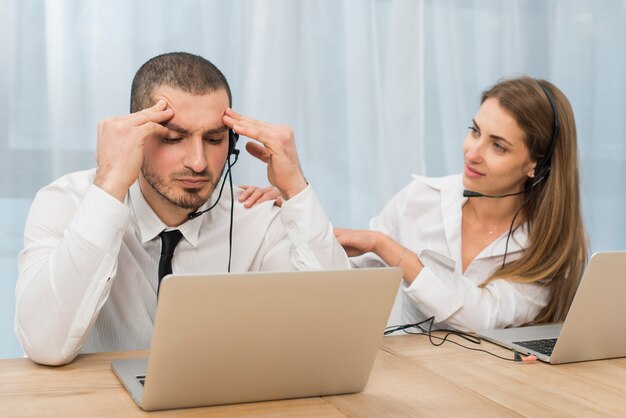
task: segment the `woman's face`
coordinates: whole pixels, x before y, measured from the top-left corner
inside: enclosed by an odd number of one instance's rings
[[[524,140],[524,133],[515,120],[505,109],[501,107],[497,99],[489,98],[483,102],[473,121],[463,146],[465,166],[463,182],[465,188],[477,192],[490,195],[499,195],[521,191],[527,179],[533,175],[536,163],[530,160],[529,152]]]

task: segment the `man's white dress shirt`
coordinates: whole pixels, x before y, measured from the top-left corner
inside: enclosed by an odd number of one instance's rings
[[[137,182],[130,189],[124,204],[93,184],[96,169],[70,174],[60,178],[38,192],[31,207],[25,227],[24,246],[18,258],[19,276],[16,288],[15,332],[27,355],[37,362],[48,364],[61,364],[69,362],[80,352],[149,349],[157,303],[158,265],[161,243],[158,234],[166,228],[144,199]],[[332,269],[345,269],[350,267],[347,257],[334,236],[332,228],[312,189],[310,186],[286,202],[279,208],[268,202],[247,210],[235,199],[231,272]],[[229,248],[230,192],[226,187],[218,205],[210,211],[177,227],[184,234],[176,249],[171,263],[174,273],[223,273],[227,271]],[[211,199],[201,209],[207,208],[217,197],[217,189]]]
[[[495,280],[483,287],[479,286],[502,265],[508,231],[499,236],[479,254],[463,273],[461,248],[462,208],[467,200],[463,195],[462,175],[457,175],[439,178],[428,178],[415,176],[413,181],[394,196],[378,216],[371,220],[370,229],[385,233],[418,255],[424,267],[411,284],[402,283],[403,305],[402,314],[404,323],[413,323],[434,316],[436,327],[449,327],[466,331],[522,325],[534,319],[548,301],[550,294],[549,289],[539,284],[523,284],[501,279]],[[525,223],[510,236],[507,254],[507,262],[521,257],[527,244],[527,228]],[[352,260],[359,267],[382,265],[382,261],[374,255],[370,254]]]

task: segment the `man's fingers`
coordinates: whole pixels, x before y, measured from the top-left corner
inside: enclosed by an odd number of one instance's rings
[[[172,118],[174,113],[164,100],[159,100],[156,104],[149,108],[147,108],[129,115],[128,119],[130,123],[136,126],[142,125],[148,122],[152,122],[161,123],[168,120]]]
[[[269,163],[270,156],[266,149],[263,146],[253,142],[246,143],[246,148],[247,152],[256,158],[264,162],[265,163]]]
[[[272,133],[272,125],[257,121],[248,118],[242,119],[236,119],[226,114],[223,117],[223,122],[235,132],[239,134],[258,141],[264,144],[266,144]]]
[[[230,117],[232,119],[240,119],[241,117],[241,115],[240,115],[231,108],[229,106],[225,111],[225,115]]]
[[[234,120],[236,122],[245,123],[249,125],[258,125],[262,124],[262,122],[246,116],[239,114],[229,107],[229,108],[226,109],[225,114],[227,116]]]
[[[136,128],[141,130],[144,134],[145,137],[149,135],[154,134],[162,136],[166,136],[168,132],[167,128],[160,124],[155,122],[149,121]]]
[[[233,119],[229,116],[225,115],[223,117],[223,121],[227,126],[231,128],[237,133],[244,136],[261,141],[259,137],[262,133],[262,127],[258,124],[253,124],[245,121]]]

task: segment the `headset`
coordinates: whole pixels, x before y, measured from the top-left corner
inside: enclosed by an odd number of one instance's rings
[[[548,99],[553,115],[553,131],[548,151],[546,154],[537,164],[534,171],[535,177],[539,179],[537,182],[547,178],[551,168],[551,160],[560,130],[560,126],[557,109],[556,108],[556,101],[550,89],[540,83],[538,83]]]
[[[560,129],[560,125],[556,105],[556,101],[551,91],[545,86],[538,82],[538,84],[543,91],[548,100],[553,113],[553,126],[552,135],[547,153],[539,160],[535,167],[533,175],[535,179],[531,185],[518,192],[501,195],[489,195],[469,190],[463,190],[463,196],[468,198],[479,197],[493,198],[496,199],[519,195],[528,192],[547,178],[551,169],[551,161],[557,139]],[[508,245],[515,221],[519,213],[529,200],[526,198],[523,203],[515,213],[509,228],[505,246],[505,250],[501,267],[502,269],[505,266],[508,249]]]
[[[233,227],[234,197],[232,178],[231,169],[235,164],[237,162],[240,151],[236,146],[239,138],[239,134],[234,132],[232,129],[229,129],[228,134],[229,141],[227,158],[225,164],[228,167],[223,179],[217,199],[214,204],[205,210],[193,212],[187,215],[188,220],[192,220],[214,208],[220,201],[226,180],[228,176],[230,186],[231,196],[230,221],[229,234],[229,253],[227,270],[230,274],[231,268],[232,245]],[[231,156],[234,156],[234,161],[231,163]]]
[[[236,133],[231,129],[230,128],[228,133],[229,139],[229,143],[228,154],[227,159],[229,159],[231,155],[235,155],[237,159],[240,151],[236,148],[237,143],[239,139],[239,134]]]

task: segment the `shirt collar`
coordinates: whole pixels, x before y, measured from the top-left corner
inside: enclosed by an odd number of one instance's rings
[[[440,207],[444,231],[449,253],[455,259],[461,260],[461,242],[462,220],[462,213],[461,209],[466,200],[462,195],[463,191],[462,178],[459,174],[445,177],[428,177],[414,176],[414,178],[431,188],[439,192],[440,196]]]
[[[463,197],[463,192],[464,188],[462,179],[462,175],[453,175],[451,176],[432,178],[427,177],[413,176],[422,182],[432,188],[439,191],[441,196],[441,210],[445,233],[451,255],[456,250],[458,259],[461,259],[462,208],[468,199],[467,197]],[[508,234],[508,230],[505,232],[493,242],[477,257],[503,255],[505,251],[509,254],[524,250],[528,244],[528,225],[526,221],[516,229],[511,235],[507,250],[506,245],[506,238]]]
[[[144,244],[154,239],[164,230],[168,228],[152,209],[144,197],[139,185],[139,181],[137,181],[129,188],[128,203],[134,216],[139,230],[141,242]],[[198,244],[200,228],[205,217],[199,216],[191,220],[186,221],[175,229],[180,230],[186,240],[195,248]],[[208,208],[209,202],[205,202],[198,210],[202,210]]]

